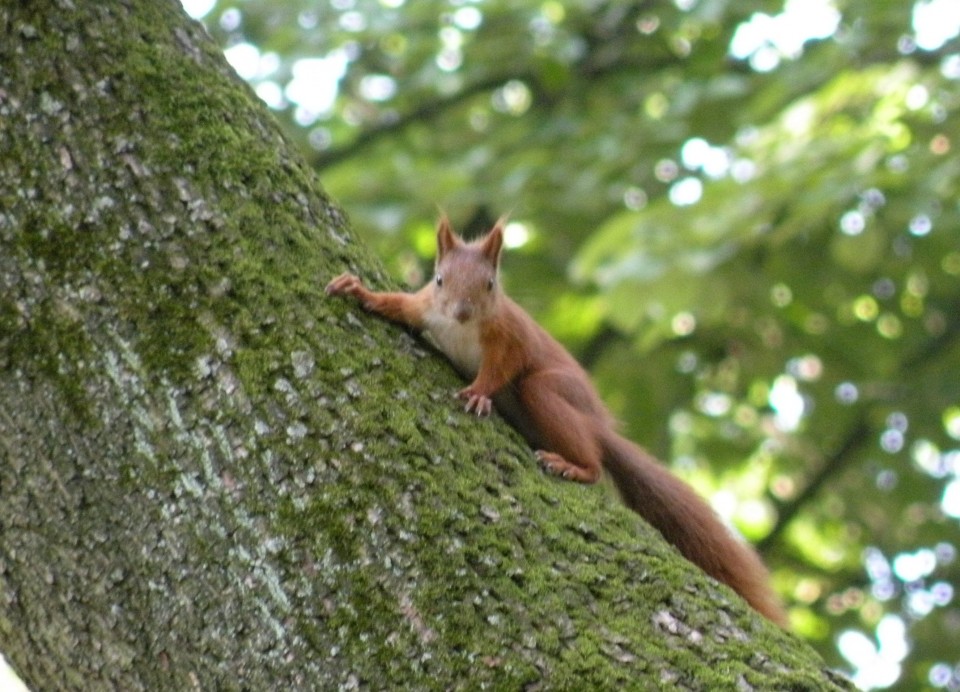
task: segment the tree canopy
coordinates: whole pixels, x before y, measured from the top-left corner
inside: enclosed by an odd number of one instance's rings
[[[327,187],[398,275],[417,285],[429,270],[432,222],[439,204],[468,234],[509,212],[506,289],[586,363],[629,435],[665,458],[766,554],[797,631],[865,688],[905,685],[956,686],[959,564],[955,537],[960,510],[960,240],[958,229],[960,54],[958,10],[947,0],[628,1],[356,0],[258,2],[251,0],[196,8],[235,66],[304,147]]]

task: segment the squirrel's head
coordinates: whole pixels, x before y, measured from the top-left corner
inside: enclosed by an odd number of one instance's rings
[[[462,323],[491,314],[499,293],[498,278],[498,269],[503,240],[503,219],[499,220],[485,236],[471,242],[466,242],[454,233],[448,220],[444,215],[438,223],[436,269],[434,279],[434,293],[444,313]]]

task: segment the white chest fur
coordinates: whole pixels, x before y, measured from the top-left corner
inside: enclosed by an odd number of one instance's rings
[[[479,325],[473,320],[463,323],[439,313],[426,315],[424,336],[453,363],[456,368],[464,377],[473,378],[479,370],[482,356],[479,331]]]

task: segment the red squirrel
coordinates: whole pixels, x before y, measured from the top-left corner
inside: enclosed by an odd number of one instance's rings
[[[356,297],[364,309],[418,331],[437,347],[471,383],[458,392],[467,412],[486,417],[493,406],[521,432],[535,450],[536,457],[549,473],[583,483],[596,483],[604,469],[611,476],[625,504],[651,524],[691,562],[738,592],[755,610],[784,628],[787,617],[768,583],[768,572],[754,550],[733,536],[704,500],[647,452],[617,434],[615,422],[577,361],[499,288],[498,271],[503,238],[503,220],[478,241],[466,242],[454,233],[445,216],[438,223],[436,269],[433,279],[416,293],[372,292],[357,277],[346,272],[327,284],[327,294]]]

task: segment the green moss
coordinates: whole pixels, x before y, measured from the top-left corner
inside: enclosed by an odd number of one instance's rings
[[[83,377],[77,370],[79,365],[89,362],[92,351],[87,335],[72,313],[49,302],[31,306],[31,313],[25,326],[8,303],[4,312],[7,319],[0,319],[0,326],[4,322],[11,326],[3,345],[7,350],[6,357],[11,363],[30,364],[35,373],[57,383],[65,402],[79,420],[92,421],[87,392],[83,389]]]

